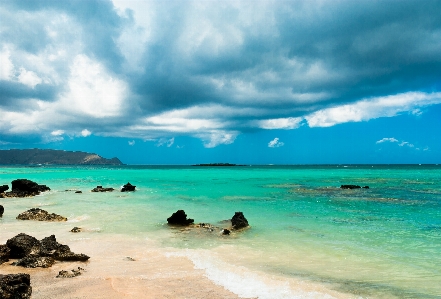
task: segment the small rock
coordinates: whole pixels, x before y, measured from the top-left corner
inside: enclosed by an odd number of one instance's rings
[[[1,218],[4,212],[4,208],[1,204],[0,207],[0,216]]]
[[[83,192],[79,190],[74,192],[77,194],[81,193]]]
[[[131,257],[128,256],[124,258],[124,260],[129,261],[134,261],[136,260]]]
[[[82,271],[86,271],[83,268],[79,267],[77,269],[73,269],[69,271],[63,270],[59,271],[59,274],[55,277],[58,278],[70,278],[78,276],[82,274]]]
[[[4,275],[0,274],[0,298],[5,299],[27,299],[31,298],[32,288],[30,284],[30,275],[28,274],[18,273],[20,274],[12,274]]]
[[[361,188],[368,189],[369,189],[369,186],[364,186]]]
[[[174,213],[168,218],[167,217],[168,224],[177,225],[189,225],[194,222],[194,219],[187,219],[187,216],[184,210],[178,210],[178,211]]]
[[[70,232],[77,233],[82,231],[82,229],[78,227],[74,227],[74,228],[70,230]]]
[[[231,221],[233,229],[239,229],[244,228],[249,226],[247,219],[245,217],[242,212],[235,212],[235,214],[232,218]]]
[[[128,183],[124,185],[121,189],[121,192],[130,192],[135,191],[136,186],[132,185],[129,181]]]
[[[231,231],[227,229],[223,229],[221,233],[223,235],[230,235]]]
[[[67,221],[67,218],[56,214],[54,213],[49,214],[48,212],[39,208],[33,208],[20,214],[16,217],[16,219],[21,220],[29,220],[48,221]]]

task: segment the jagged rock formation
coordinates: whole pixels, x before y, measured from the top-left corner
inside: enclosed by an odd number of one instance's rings
[[[187,219],[187,216],[184,210],[178,210],[178,211],[174,213],[168,218],[167,219],[168,224],[175,225],[185,225],[183,226],[189,225],[194,222],[194,219]]]
[[[47,221],[67,221],[67,218],[54,213],[51,213],[51,214],[46,211],[39,208],[33,208],[20,214],[16,217],[16,219],[21,220],[28,220]]]
[[[123,163],[116,157],[109,159],[104,158],[96,154],[77,151],[69,151],[46,149],[11,149],[9,150],[0,150],[0,165],[74,165],[123,165]]]
[[[129,181],[128,183],[124,185],[121,189],[121,192],[130,192],[135,191],[136,186],[132,185]]]
[[[232,224],[232,228],[237,230],[238,229],[244,228],[249,226],[247,219],[245,217],[242,212],[235,212],[235,215],[232,217],[231,222]]]

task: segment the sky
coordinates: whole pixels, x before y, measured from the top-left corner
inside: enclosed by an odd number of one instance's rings
[[[338,164],[441,163],[441,2],[428,0],[384,1],[361,0],[353,1],[221,0],[169,0],[165,1],[89,0],[58,1],[2,0],[0,4],[0,149],[25,148],[45,148],[93,152],[107,158],[117,157],[126,164],[190,164],[224,162],[246,164]]]

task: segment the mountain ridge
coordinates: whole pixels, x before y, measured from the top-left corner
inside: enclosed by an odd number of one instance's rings
[[[104,158],[94,153],[90,153],[79,151],[69,151],[49,149],[11,149],[7,150],[0,150],[0,165],[74,165],[123,165],[123,163],[116,157],[110,159]]]

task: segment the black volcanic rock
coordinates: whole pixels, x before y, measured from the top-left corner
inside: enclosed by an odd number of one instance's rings
[[[167,219],[168,224],[177,225],[189,225],[194,222],[194,219],[187,219],[187,216],[184,210],[178,210],[178,211],[174,213],[168,218]]]
[[[10,253],[10,248],[5,245],[0,245],[0,264],[4,263],[5,262],[9,261]]]
[[[12,264],[12,265],[17,266],[19,266],[27,268],[35,268],[39,267],[44,268],[48,268],[52,266],[55,262],[55,260],[51,257],[40,256],[34,255],[30,254],[32,255],[25,256],[24,258],[20,259]]]
[[[49,191],[50,191],[50,188],[45,185],[40,185],[33,181],[26,179],[16,179],[11,182],[12,187],[10,192],[6,192],[2,193],[2,197],[28,197],[38,195],[42,192]]]
[[[118,158],[106,159],[96,154],[77,151],[69,151],[45,149],[12,149],[8,150],[0,150],[0,165],[124,165]]]
[[[20,274],[8,274],[6,275],[0,274],[0,298],[5,299],[27,299],[31,298],[32,290],[30,279],[30,275],[28,274],[18,273]]]
[[[132,185],[129,181],[128,183],[124,185],[121,189],[121,192],[130,192],[135,191],[136,186]]]
[[[244,228],[249,226],[247,219],[245,217],[242,212],[235,212],[235,215],[232,217],[231,222],[232,224],[232,228],[237,230],[238,229]]]
[[[4,212],[4,208],[1,204],[0,207],[0,216],[1,218]]]
[[[10,250],[10,258],[19,259],[23,258],[29,254],[33,251],[39,251],[40,243],[37,239],[24,233],[21,233],[10,239],[6,241],[6,245]]]
[[[0,193],[2,193],[8,190],[9,188],[9,186],[7,185],[4,185],[0,186]]]

